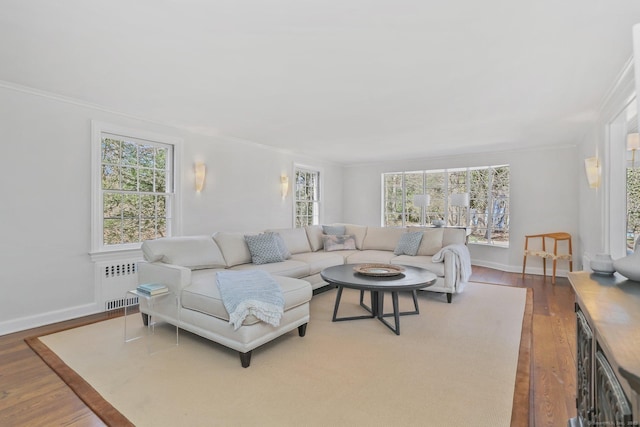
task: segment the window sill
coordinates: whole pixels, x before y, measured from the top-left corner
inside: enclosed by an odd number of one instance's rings
[[[100,262],[113,261],[137,259],[143,259],[143,254],[141,248],[137,247],[138,248],[116,249],[107,249],[99,251],[90,252],[89,254],[93,262]]]
[[[483,247],[490,247],[502,249],[509,249],[509,244],[499,244],[491,243],[473,242],[469,242],[468,245],[475,245]]]

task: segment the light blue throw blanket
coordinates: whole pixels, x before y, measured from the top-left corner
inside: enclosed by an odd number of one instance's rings
[[[283,294],[279,285],[267,272],[259,270],[249,270],[245,271],[221,271],[216,273],[216,279],[222,301],[230,317],[229,321],[237,331],[247,316],[253,315],[260,320],[277,327],[283,314],[284,302]]]

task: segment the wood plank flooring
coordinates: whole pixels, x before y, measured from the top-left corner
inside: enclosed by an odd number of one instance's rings
[[[567,279],[558,278],[555,285],[539,276],[526,275],[523,281],[521,274],[505,272],[474,266],[472,280],[511,286],[532,288],[534,296],[533,341],[531,376],[530,426],[543,427],[552,426],[565,427],[569,418],[575,416],[575,354],[576,350],[574,308],[574,296]],[[103,313],[7,335],[0,336],[0,426],[103,426],[102,422],[42,361],[24,342],[25,337],[36,336],[109,318],[117,314]]]

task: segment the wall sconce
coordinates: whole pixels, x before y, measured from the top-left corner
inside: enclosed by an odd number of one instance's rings
[[[281,196],[283,200],[286,198],[288,192],[289,184],[289,180],[288,176],[283,174],[280,178],[281,188]]]
[[[627,149],[628,151],[632,151],[632,167],[635,168],[635,151],[639,149],[640,149],[640,134],[638,133],[631,133],[627,135]]]
[[[597,189],[600,185],[601,169],[601,165],[597,156],[585,159],[585,170],[588,181],[589,187]]]
[[[196,162],[194,167],[195,179],[195,186],[196,192],[201,192],[204,186],[205,179],[206,175],[206,165],[201,162]]]

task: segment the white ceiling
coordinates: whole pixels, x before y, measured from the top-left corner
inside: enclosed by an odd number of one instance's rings
[[[632,54],[632,25],[640,21],[639,0],[454,0],[446,1],[412,0],[102,0],[2,0],[0,7],[0,80],[97,104],[110,109],[207,134],[232,137],[339,162],[352,163],[542,145],[578,143],[597,112],[603,97]]]

